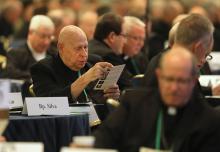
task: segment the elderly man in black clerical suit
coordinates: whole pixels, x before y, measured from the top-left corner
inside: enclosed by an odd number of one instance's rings
[[[126,66],[130,73],[133,75],[143,74],[146,70],[146,67],[148,62],[147,57],[145,57],[141,50],[144,45],[145,37],[145,23],[140,20],[139,18],[132,16],[125,16],[123,17],[124,21],[124,32],[126,39],[126,41],[123,47],[123,59],[126,64]]]
[[[159,86],[158,89],[136,90],[127,91],[122,98],[121,104],[106,120],[94,134],[96,138],[95,147],[102,148],[110,148],[117,149],[121,152],[138,152],[140,147],[146,147],[158,150],[170,150],[173,152],[220,152],[220,147],[219,143],[220,137],[220,133],[219,129],[220,125],[219,118],[220,120],[219,113],[212,108],[203,101],[194,89],[197,79],[196,61],[189,51],[184,48],[179,47],[167,52],[162,55],[159,66],[156,71]]]
[[[75,26],[71,25],[63,28],[59,34],[58,43],[58,47],[59,51],[58,55],[44,59],[34,65],[31,69],[31,73],[33,81],[34,89],[36,96],[67,96],[70,104],[78,101],[79,103],[91,101],[95,103],[101,103],[105,104],[105,98],[111,98],[118,99],[120,92],[117,84],[103,91],[96,91],[93,89],[96,82],[94,81],[103,77],[107,71],[107,68],[111,68],[112,64],[105,62],[100,62],[96,63],[93,67],[87,62],[88,54],[88,44],[86,36],[84,32],[79,28]],[[105,117],[99,115],[101,120]]]
[[[54,24],[50,18],[44,15],[36,15],[32,17],[29,28],[28,36],[26,42],[23,43],[16,48],[11,48],[11,49],[7,54],[7,63],[4,76],[8,78],[15,79],[19,79],[23,80],[30,81],[31,78],[30,69],[31,66],[38,61],[44,58],[48,55],[52,55],[56,53],[52,50],[49,50],[50,45],[54,32]]]

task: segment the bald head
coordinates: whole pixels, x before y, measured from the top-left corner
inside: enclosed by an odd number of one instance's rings
[[[163,54],[160,61],[159,67],[162,69],[166,70],[166,67],[171,66],[177,69],[177,70],[184,69],[187,71],[189,71],[194,77],[197,73],[196,66],[196,61],[194,57],[190,51],[185,48],[181,47],[177,47],[179,48],[172,49]]]
[[[196,68],[195,60],[193,55],[187,50],[183,48],[179,47],[171,50],[164,53],[160,61],[160,63],[159,67],[156,72],[158,80],[159,89],[162,100],[166,106],[179,107],[185,106],[191,97],[193,90],[194,87],[197,81]]]
[[[62,43],[62,44],[66,42],[69,43],[71,40],[73,44],[75,39],[77,39],[81,38],[77,36],[81,35],[79,36],[84,36],[86,39],[86,36],[84,32],[78,27],[73,25],[68,25],[70,26],[65,26],[60,32],[58,39],[58,43]]]
[[[64,64],[72,70],[77,71],[84,67],[85,63],[86,64],[88,56],[88,42],[85,34],[80,28],[73,25],[68,25],[70,26],[65,26],[61,31],[58,38],[58,44],[59,54]]]

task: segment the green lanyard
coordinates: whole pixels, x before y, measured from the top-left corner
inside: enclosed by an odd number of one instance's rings
[[[157,126],[156,130],[157,128],[156,133],[155,146],[156,150],[160,150],[161,137],[162,131],[162,120],[163,114],[162,110],[161,110],[158,117],[157,122]]]
[[[85,89],[83,89],[83,92],[86,98],[86,101],[89,102],[89,99]],[[81,75],[80,69],[78,72],[78,77],[82,76]]]

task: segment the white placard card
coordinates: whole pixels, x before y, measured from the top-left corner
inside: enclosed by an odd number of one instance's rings
[[[24,107],[22,113],[23,114],[28,114],[28,116],[32,116],[47,115],[68,115],[70,114],[69,110],[69,106],[67,97],[31,97],[29,98],[25,98],[25,102]]]
[[[10,81],[8,80],[1,79],[0,82],[0,109],[9,109],[9,103],[8,94],[10,90]]]
[[[88,148],[74,148],[70,147],[72,148],[64,147],[61,149],[61,152],[117,152],[117,150],[109,149],[102,149]]]
[[[0,151],[3,152],[43,152],[44,148],[43,150],[44,147],[42,143],[34,142],[4,142],[0,143]]]
[[[21,94],[21,92],[13,92],[15,93],[10,93],[8,94],[9,102],[9,109],[14,109],[23,107],[23,102]]]

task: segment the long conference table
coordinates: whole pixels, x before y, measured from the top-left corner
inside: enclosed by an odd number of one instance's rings
[[[44,146],[44,151],[47,152],[59,152],[61,147],[66,146],[67,146],[71,143],[72,139],[73,136],[88,135],[89,135],[90,131],[88,114],[82,114],[84,113],[80,114],[72,114],[68,116],[38,116],[32,117],[24,116],[18,115],[20,116],[10,116],[9,121],[10,119],[9,124],[3,134],[6,137],[7,141],[20,141],[29,142],[27,141],[36,142],[43,142]]]

